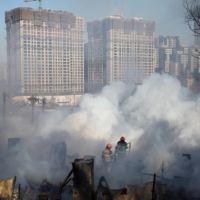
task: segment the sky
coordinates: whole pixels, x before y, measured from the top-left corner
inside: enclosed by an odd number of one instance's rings
[[[182,4],[182,0],[129,0],[127,5],[124,11],[125,18],[130,18],[137,17],[142,18],[146,20],[155,21],[156,30],[155,32],[155,36],[163,35],[168,36],[179,36],[181,44],[192,45],[194,40],[192,33],[184,22],[184,13],[185,11]],[[124,0],[112,0],[111,8],[108,13],[109,4],[110,0],[43,0],[43,8],[46,9],[59,10],[71,12],[75,15],[84,17],[85,23],[85,41],[87,41],[86,24],[88,21],[92,21],[97,20],[106,16],[115,14],[116,10],[114,6],[117,1],[119,9],[123,8]],[[26,3],[22,0],[1,0],[0,13],[0,64],[6,63],[6,43],[5,16],[5,12],[18,7],[30,7],[35,9],[38,8],[39,2],[30,2]]]

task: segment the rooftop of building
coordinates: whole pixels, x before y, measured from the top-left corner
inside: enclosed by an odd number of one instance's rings
[[[53,10],[47,9],[49,10],[45,9],[35,9],[28,7],[17,7],[19,8],[15,8],[9,11],[5,11],[8,12],[9,12],[19,9],[28,10],[38,12],[44,12],[59,13],[69,13],[73,14],[71,12],[59,10]]]
[[[177,38],[178,40],[179,36],[171,36],[159,35],[158,38]]]
[[[133,21],[131,20],[137,21],[141,21],[151,23],[155,23],[155,21],[152,21],[141,18],[135,17],[130,18],[126,18],[120,14],[115,14],[117,15],[106,16],[108,17],[97,19],[99,20],[89,21],[92,22],[102,21],[108,19],[116,19],[126,21]]]

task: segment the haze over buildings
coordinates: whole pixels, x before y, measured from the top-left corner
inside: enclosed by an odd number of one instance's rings
[[[36,10],[29,8],[17,8],[5,13],[5,19],[7,35],[8,74],[8,81],[11,92],[16,94],[31,95],[60,94],[58,95],[77,94],[83,94],[84,90],[84,39],[83,41],[84,33],[84,18],[75,16],[72,13],[60,11],[46,10]]]
[[[87,23],[88,42],[85,46],[85,58],[84,55],[84,21],[83,17],[77,17],[73,14],[68,12],[56,10],[36,10],[29,8],[17,8],[10,11],[6,12],[6,18],[8,66],[8,82],[12,93],[23,95],[66,95],[83,94],[85,85],[85,92],[99,92],[103,86],[109,84],[113,81],[122,81],[128,84],[142,84],[143,80],[153,73],[159,68],[163,72],[180,77],[194,72],[197,68],[198,63],[192,57],[194,49],[179,45],[179,36],[159,36],[159,44],[154,47],[154,39],[156,26],[154,21],[149,21],[139,18],[125,18],[119,15],[115,15],[107,17],[91,22]]]
[[[158,66],[159,66],[156,70],[157,72],[164,73],[168,73],[171,75],[175,76],[179,79],[183,86],[190,88],[192,87],[196,80],[195,80],[199,75],[199,59],[197,58],[197,54],[199,54],[195,51],[200,47],[196,45],[188,46],[181,44],[181,43],[178,36],[164,36],[162,35],[157,38],[155,38],[155,51],[159,52],[158,56],[159,58]]]
[[[118,15],[114,15],[116,16],[112,16],[92,22],[88,22],[87,26],[88,36],[88,46],[86,50],[88,53],[88,84],[90,92],[98,91],[104,86],[114,81],[122,81],[128,84],[141,84],[144,79],[154,72],[155,67],[154,64],[154,43],[155,21],[149,21],[138,18],[126,19]]]

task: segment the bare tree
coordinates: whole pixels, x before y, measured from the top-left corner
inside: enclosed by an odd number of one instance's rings
[[[190,29],[194,34],[194,36],[199,37],[200,37],[200,0],[183,0],[183,5],[186,11],[185,16],[185,21],[188,25]],[[200,50],[198,49],[196,49],[197,55],[199,56],[195,56],[193,57],[200,58]]]
[[[200,0],[183,0],[183,5],[186,11],[185,16],[185,21],[188,25],[189,27],[195,34],[200,35]],[[197,25],[194,25],[195,24]]]

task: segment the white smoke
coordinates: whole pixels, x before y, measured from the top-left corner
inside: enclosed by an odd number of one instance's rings
[[[180,137],[188,136],[188,131],[187,129],[189,124],[194,124],[195,119],[197,120],[197,109],[198,100],[195,101],[191,99],[191,92],[181,86],[178,80],[168,75],[164,75],[154,74],[143,82],[143,85],[137,87],[137,88],[134,92],[134,87],[127,86],[121,82],[113,83],[110,85],[105,87],[99,95],[95,96],[88,94],[84,95],[79,105],[80,106],[79,110],[71,114],[61,123],[60,128],[67,131],[74,136],[78,135],[79,138],[81,136],[85,138],[96,139],[114,140],[123,134],[130,140],[135,139],[151,127],[155,122],[164,121],[168,122],[171,127],[176,127]]]
[[[133,90],[133,87],[127,86],[121,82],[117,82],[105,87],[99,95],[94,96],[90,94],[87,94],[83,96],[80,102],[78,111],[68,116],[61,124],[59,128],[68,132],[75,137],[81,137],[89,139],[96,140],[103,139],[107,141],[114,141],[113,137],[118,140],[123,130],[123,133],[130,124],[124,121],[124,114],[121,109],[124,98],[128,97]]]
[[[79,107],[72,112],[68,112],[67,110],[57,111],[50,114],[40,115],[36,119],[35,124],[31,125],[27,116],[25,118],[13,117],[8,119],[9,127],[3,130],[4,134],[0,137],[6,144],[8,137],[20,137],[26,148],[29,156],[27,162],[24,166],[29,164],[30,159],[38,162],[36,169],[45,165],[44,162],[48,162],[49,151],[51,143],[62,141],[66,141],[67,147],[67,153],[71,155],[77,153],[81,156],[88,155],[95,155],[97,159],[97,164],[101,159],[101,153],[108,142],[112,143],[114,149],[115,145],[122,135],[125,136],[127,142],[132,142],[131,154],[129,156],[130,161],[136,166],[139,160],[143,160],[144,172],[154,173],[156,172],[160,173],[161,164],[163,160],[166,168],[165,176],[172,178],[174,174],[185,176],[190,175],[194,176],[199,174],[198,165],[200,160],[198,156],[200,138],[199,135],[200,125],[199,120],[200,102],[200,98],[195,96],[187,89],[182,87],[177,79],[168,75],[153,74],[143,82],[141,86],[127,85],[121,82],[115,82],[103,88],[102,92],[97,95],[85,94],[80,101]],[[183,160],[181,154],[188,153],[192,154],[193,170],[193,174],[188,174],[183,167],[187,168],[187,163]],[[30,169],[28,165],[25,169]],[[20,164],[21,170],[23,169]]]
[[[166,74],[162,75],[154,74],[142,82],[144,83],[136,88],[133,86],[128,86],[121,82],[114,83],[105,87],[99,95],[93,96],[88,94],[83,96],[81,101],[79,110],[69,116],[63,121],[59,127],[62,130],[66,130],[73,137],[81,137],[96,141],[103,138],[105,142],[112,142],[114,147],[121,135],[125,136],[127,141],[132,143],[133,149],[132,149],[135,160],[140,159],[144,160],[147,171],[159,171],[163,159],[168,168],[172,168],[171,164],[179,161],[177,154],[190,153],[184,151],[192,151],[191,149],[199,146],[199,133],[200,127],[198,114],[200,110],[199,102],[199,98],[194,99],[194,95],[187,89],[181,86],[179,82],[176,78]],[[169,175],[173,175],[173,170],[169,171]],[[176,170],[176,164],[172,167]],[[84,153],[84,146],[82,149]]]

